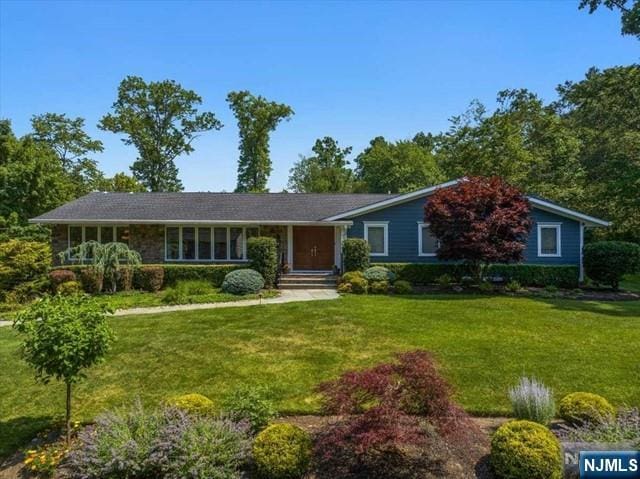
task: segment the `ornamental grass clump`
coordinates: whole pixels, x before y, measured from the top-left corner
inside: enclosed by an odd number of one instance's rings
[[[552,391],[534,378],[522,377],[518,385],[510,389],[509,396],[512,405],[513,413],[516,418],[529,420],[540,424],[547,425],[553,418],[555,414],[555,403]]]

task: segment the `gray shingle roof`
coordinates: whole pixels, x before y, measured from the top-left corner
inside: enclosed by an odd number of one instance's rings
[[[397,195],[375,194],[311,194],[289,193],[212,193],[203,192],[183,193],[102,193],[98,192],[86,195],[35,218],[30,222],[67,223],[77,221],[113,221],[142,222],[157,221],[245,221],[249,222],[270,221],[318,221],[334,215],[390,198]]]

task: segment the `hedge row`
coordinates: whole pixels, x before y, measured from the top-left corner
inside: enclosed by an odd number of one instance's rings
[[[188,280],[204,280],[210,283],[215,287],[220,287],[227,273],[237,269],[246,268],[246,264],[227,264],[205,265],[162,264],[144,264],[140,266],[158,266],[164,268],[164,286],[173,286],[177,281]],[[65,265],[55,269],[68,269],[77,272],[86,267],[86,265]]]
[[[512,264],[495,264],[490,266],[487,276],[492,277],[500,277],[507,281],[516,280],[523,286],[547,286],[551,285],[564,288],[574,288],[578,286],[579,280],[579,266],[567,265],[534,265]],[[464,264],[400,263],[374,263],[378,266],[383,266],[395,273],[398,279],[408,281],[413,284],[432,284],[442,275],[447,274],[458,280],[465,276],[470,275],[468,268]]]

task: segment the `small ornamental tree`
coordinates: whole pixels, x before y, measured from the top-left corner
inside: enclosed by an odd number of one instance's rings
[[[18,314],[14,322],[14,328],[24,335],[22,346],[22,356],[35,370],[37,380],[46,384],[52,379],[63,381],[66,385],[66,429],[67,443],[70,443],[71,399],[71,386],[84,377],[84,370],[102,361],[114,338],[113,332],[106,323],[106,313],[110,312],[107,306],[99,304],[87,297],[78,295],[70,296],[55,295],[46,297],[34,303]]]
[[[522,260],[528,234],[532,225],[529,214],[530,206],[525,196],[516,188],[507,184],[500,177],[469,177],[452,187],[439,189],[429,199],[425,207],[424,221],[429,224],[430,231],[438,240],[440,245],[437,252],[438,259],[462,261],[468,264],[477,281],[481,281],[487,266],[491,263],[504,263],[517,262]]]

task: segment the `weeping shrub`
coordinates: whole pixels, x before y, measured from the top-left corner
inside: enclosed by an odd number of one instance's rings
[[[540,424],[547,425],[553,418],[555,414],[555,402],[551,390],[533,378],[522,377],[518,385],[510,389],[509,394],[515,418],[529,420]]]

